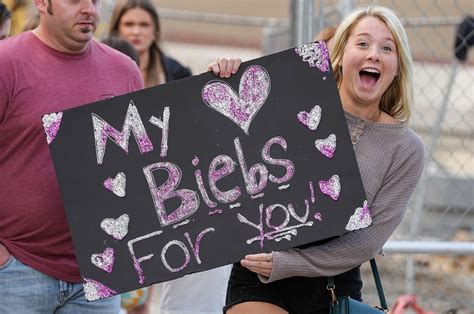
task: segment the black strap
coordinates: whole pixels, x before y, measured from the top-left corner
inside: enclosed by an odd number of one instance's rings
[[[376,263],[375,258],[370,260],[371,269],[373,274],[374,279],[381,307],[382,310],[387,311],[388,309],[380,277]],[[328,282],[327,289],[331,291],[332,293],[333,298],[335,297],[334,292],[335,288],[334,279],[332,276],[327,278]]]
[[[380,277],[376,263],[375,258],[370,260],[370,263],[376,286],[377,292],[379,297],[381,308],[384,310],[388,310],[388,308],[385,297]]]

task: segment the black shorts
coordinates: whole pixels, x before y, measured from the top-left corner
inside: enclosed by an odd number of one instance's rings
[[[286,310],[291,314],[329,313],[330,292],[326,289],[327,283],[327,278],[323,277],[309,278],[311,277],[293,277],[276,281],[271,283],[265,284],[261,282],[256,274],[236,263],[233,267],[229,280],[226,298],[226,304],[224,308],[224,312],[232,306],[241,303],[251,301],[260,301],[274,304]],[[356,300],[362,301],[361,296],[362,283],[360,275],[360,267],[357,267],[347,272],[334,277],[336,295],[340,296],[347,295]]]

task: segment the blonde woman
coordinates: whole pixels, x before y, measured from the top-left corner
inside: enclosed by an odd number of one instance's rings
[[[225,311],[230,314],[239,313],[327,313],[331,296],[326,288],[328,276],[334,276],[337,295],[348,295],[357,300],[362,300],[361,289],[360,265],[376,256],[402,220],[409,200],[422,173],[424,154],[424,147],[419,138],[408,126],[412,101],[412,63],[406,34],[400,21],[392,11],[383,7],[374,6],[356,10],[340,24],[334,36],[331,60],[345,114],[373,221],[370,227],[351,232],[339,237],[284,251],[249,255],[234,265],[229,281]],[[210,70],[222,77],[229,77],[241,64],[239,59],[219,59],[208,66]]]

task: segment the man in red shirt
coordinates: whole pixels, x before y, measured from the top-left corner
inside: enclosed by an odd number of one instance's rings
[[[86,302],[58,185],[50,155],[42,120],[44,114],[62,111],[73,107],[130,92],[143,88],[143,82],[137,65],[126,56],[92,39],[100,18],[99,14],[100,0],[34,0],[40,15],[40,26],[34,30],[0,41],[0,309],[12,313],[115,313],[119,311],[119,297],[114,297],[92,302]]]

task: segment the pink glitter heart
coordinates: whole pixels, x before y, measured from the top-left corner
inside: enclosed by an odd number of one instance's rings
[[[341,188],[340,180],[338,175],[333,175],[329,180],[325,181],[323,180],[319,181],[319,186],[322,193],[327,195],[331,197],[333,200],[337,200],[340,194]]]
[[[48,145],[52,143],[52,142],[56,136],[60,128],[60,126],[63,114],[62,112],[57,112],[59,113],[54,113],[43,115],[42,120],[45,131],[47,137],[47,141]]]
[[[118,173],[114,179],[110,178],[106,179],[103,184],[105,188],[111,191],[116,195],[120,197],[124,197],[126,193],[125,191],[126,187],[126,178],[125,173],[122,172]]]
[[[297,116],[298,120],[304,125],[308,127],[312,131],[316,130],[320,122],[321,116],[321,106],[317,105],[311,109],[310,113],[303,111],[299,112]]]
[[[336,148],[336,137],[334,134],[330,134],[327,139],[319,139],[315,141],[315,145],[318,150],[324,155],[329,158],[333,158]]]
[[[101,283],[91,279],[85,278],[84,277],[85,282],[83,285],[84,287],[85,297],[87,301],[92,301],[108,297],[115,295],[117,295],[117,292],[109,288]]]
[[[252,65],[245,70],[241,78],[239,88],[239,95],[226,83],[222,81],[212,81],[206,84],[202,91],[202,99],[208,106],[230,119],[235,123],[248,135],[248,130],[253,119],[265,102],[270,92],[271,82],[268,72],[262,67],[258,65]]]
[[[358,207],[350,218],[345,228],[346,230],[351,231],[352,231],[368,227],[372,224],[372,219],[369,208],[368,207],[368,202],[364,201],[363,207]]]
[[[110,274],[111,274],[115,259],[114,249],[109,247],[107,247],[103,253],[93,254],[91,256],[91,261],[94,265]]]

